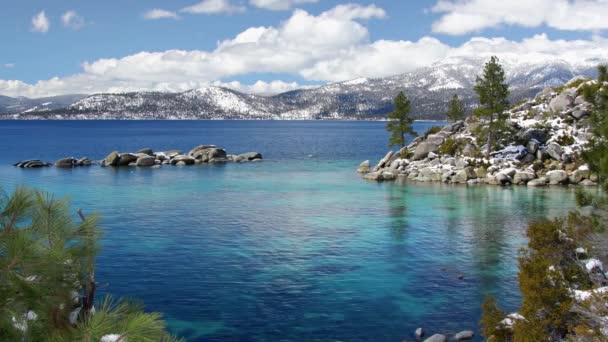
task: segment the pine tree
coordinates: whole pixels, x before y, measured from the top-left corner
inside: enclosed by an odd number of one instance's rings
[[[489,61],[485,64],[483,75],[477,77],[474,89],[478,95],[481,107],[475,110],[475,116],[488,119],[487,134],[487,145],[486,158],[489,158],[492,147],[496,140],[496,135],[504,126],[506,122],[506,115],[504,112],[509,106],[508,98],[509,94],[509,88],[506,80],[505,73],[496,56],[492,56]]]
[[[404,147],[407,141],[406,136],[417,136],[417,133],[412,129],[413,118],[409,117],[410,109],[410,101],[404,93],[400,92],[395,99],[394,102],[395,109],[388,117],[389,121],[386,127],[387,131],[391,132],[391,136],[389,141],[389,145],[392,146],[396,145]]]
[[[466,116],[466,112],[465,109],[464,104],[455,93],[450,101],[448,106],[448,110],[446,114],[447,120],[453,122],[464,120]]]
[[[589,86],[584,86],[582,91],[585,96],[586,100],[593,104],[592,123],[592,128],[593,138],[583,155],[584,160],[587,162],[593,172],[597,173],[603,185],[605,191],[608,192],[608,84],[604,84],[608,81],[608,67],[604,65],[598,67],[599,75],[597,84]]]
[[[93,311],[94,288],[94,262],[98,247],[99,232],[96,215],[84,216],[77,223],[72,217],[68,200],[58,200],[49,195],[20,187],[11,196],[0,193],[0,341],[99,341],[102,336],[116,334],[129,341],[155,341],[172,338],[167,334],[160,314],[143,312],[141,308],[125,302],[116,303],[108,298]]]

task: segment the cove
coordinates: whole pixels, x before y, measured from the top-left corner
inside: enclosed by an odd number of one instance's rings
[[[524,230],[528,221],[563,215],[574,208],[574,190],[562,187],[539,189],[413,183],[370,183],[353,172],[362,160],[377,158],[386,152],[387,135],[381,122],[284,122],[208,121],[184,122],[43,122],[0,122],[0,185],[8,192],[17,184],[24,184],[62,196],[70,196],[74,207],[101,213],[104,233],[102,251],[97,261],[97,278],[101,283],[100,295],[107,293],[141,299],[148,309],[165,313],[171,331],[192,341],[255,341],[272,340],[295,341],[414,341],[414,330],[422,326],[427,332],[454,333],[464,329],[477,329],[483,295],[493,293],[508,310],[515,310],[519,304],[516,274],[518,249],[525,245]],[[198,165],[186,168],[166,167],[155,170],[134,168],[112,169],[96,167],[67,170],[56,169],[22,170],[10,165],[24,158],[56,159],[73,155],[101,159],[109,150],[123,150],[176,148],[185,149],[203,143],[215,144],[236,152],[261,151],[266,160],[254,164]],[[416,130],[423,132],[434,123],[416,123]]]

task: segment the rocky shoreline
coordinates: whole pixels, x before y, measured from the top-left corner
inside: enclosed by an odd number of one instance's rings
[[[489,158],[484,158],[481,152],[486,148],[483,143],[476,140],[474,132],[485,123],[471,117],[428,132],[426,136],[417,137],[407,146],[397,151],[389,151],[373,168],[369,161],[362,162],[357,171],[363,174],[365,179],[376,181],[393,181],[397,179],[405,179],[415,181],[474,185],[478,184],[501,185],[526,185],[532,187],[551,185],[576,185],[593,186],[597,185],[597,175],[591,172],[579,156],[592,137],[590,117],[591,104],[585,101],[581,93],[581,87],[597,81],[575,78],[559,89],[548,88],[541,92],[533,99],[525,101],[509,110],[508,128],[511,133],[508,138],[509,142],[499,150],[492,151]]]
[[[236,155],[228,154],[225,149],[212,145],[200,145],[195,147],[185,154],[179,150],[169,150],[156,152],[149,148],[142,149],[136,152],[122,152],[114,151],[108,154],[104,159],[97,161],[84,157],[80,158],[68,157],[57,160],[55,163],[45,162],[37,159],[20,161],[12,165],[23,168],[37,168],[54,166],[60,168],[66,168],[85,167],[93,165],[99,165],[103,167],[145,167],[158,168],[164,165],[183,166],[206,163],[227,163],[232,162],[237,163],[258,161],[263,159],[262,153],[254,152],[250,152]]]

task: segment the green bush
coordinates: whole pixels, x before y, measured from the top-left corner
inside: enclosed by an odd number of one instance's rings
[[[458,152],[462,150],[466,144],[470,142],[470,139],[462,138],[457,139],[449,136],[439,148],[439,155],[449,155],[454,156]]]
[[[426,139],[429,135],[434,134],[435,134],[441,131],[442,127],[438,126],[433,126],[428,129],[427,130],[424,134],[424,138]]]
[[[559,145],[563,146],[567,146],[571,145],[575,143],[575,139],[569,134],[563,134],[558,137],[557,137],[556,141]]]

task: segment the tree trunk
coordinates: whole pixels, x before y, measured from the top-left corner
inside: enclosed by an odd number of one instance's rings
[[[491,151],[493,138],[493,127],[494,115],[493,113],[490,117],[490,121],[488,129],[487,149],[486,152],[486,159],[489,159]]]

